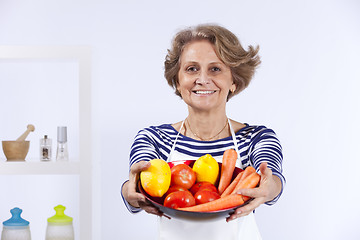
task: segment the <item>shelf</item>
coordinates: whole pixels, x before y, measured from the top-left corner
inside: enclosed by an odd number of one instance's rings
[[[94,225],[93,210],[94,212],[93,197],[93,171],[91,146],[91,73],[91,47],[87,46],[0,46],[0,61],[25,64],[29,63],[28,68],[32,67],[32,62],[47,62],[62,65],[62,63],[72,63],[67,65],[74,74],[70,77],[79,80],[77,84],[74,79],[74,87],[78,85],[78,111],[79,117],[77,127],[76,121],[72,121],[79,136],[78,146],[76,147],[78,154],[75,160],[67,162],[41,162],[37,160],[21,162],[12,162],[0,161],[0,177],[3,175],[10,179],[21,175],[28,176],[34,179],[42,178],[47,175],[56,175],[56,178],[66,179],[75,177],[78,182],[77,189],[70,194],[69,199],[74,199],[69,203],[76,204],[77,196],[79,200],[78,206],[79,218],[76,220],[79,226],[75,229],[75,239],[88,240],[92,240],[94,235],[98,235],[98,228],[101,224]],[[28,91],[35,87],[42,88],[44,92],[52,88],[47,85],[35,85],[42,82],[37,80],[36,71],[35,73],[25,77],[27,81],[34,85]],[[34,191],[38,191],[40,199],[47,200],[47,192],[42,192],[38,185],[33,186],[30,184],[29,189],[24,189],[24,192],[32,195]],[[13,181],[14,187],[8,191],[24,186],[21,182]],[[34,101],[24,104],[25,110],[28,110],[28,106],[35,103],[39,106],[35,98]],[[57,78],[52,78],[50,73],[47,83],[56,83]],[[38,121],[38,125],[50,122],[49,119],[43,118],[44,122]],[[12,81],[12,76],[17,76],[17,70],[7,78]],[[33,228],[32,234],[37,233],[39,237],[42,233]],[[5,202],[14,201],[18,201],[5,197]],[[33,113],[30,109],[28,115],[31,117]],[[13,113],[20,109],[14,108]],[[48,70],[47,65],[42,67]],[[51,91],[49,91],[49,99],[51,96]],[[30,207],[27,202],[23,204],[26,205]],[[53,183],[44,181],[44,183]],[[69,186],[63,186],[65,189]],[[7,191],[3,194],[7,195]]]
[[[80,162],[53,162],[0,162],[0,174],[3,175],[73,175],[80,174]]]

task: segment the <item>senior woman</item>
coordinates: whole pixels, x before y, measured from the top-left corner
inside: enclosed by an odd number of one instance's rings
[[[142,210],[150,213],[163,216],[159,210],[147,202],[144,196],[136,190],[139,173],[150,166],[149,160],[157,158],[162,159],[168,162],[178,160],[195,160],[206,154],[210,154],[220,163],[224,152],[228,148],[234,148],[238,153],[237,166],[244,169],[248,166],[254,166],[261,176],[261,181],[259,187],[252,189],[241,189],[239,193],[254,198],[250,203],[237,209],[227,219],[212,221],[189,221],[159,217],[159,239],[204,239],[208,240],[229,239],[261,239],[253,213],[256,208],[262,204],[272,205],[276,202],[281,194],[285,180],[282,174],[282,149],[274,131],[264,126],[251,125],[230,119],[226,113],[226,102],[247,87],[260,61],[257,48],[250,46],[245,50],[235,35],[225,28],[217,25],[200,25],[180,31],[176,36],[166,57],[165,64],[165,76],[169,84],[188,106],[188,115],[185,119],[173,124],[166,124],[145,128],[138,132],[131,149],[130,158],[130,169],[129,180],[122,185],[122,195],[126,206],[133,214]]]

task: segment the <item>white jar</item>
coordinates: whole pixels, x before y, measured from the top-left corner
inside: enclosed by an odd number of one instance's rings
[[[18,208],[15,208],[10,211],[12,215],[12,217],[8,220],[4,222],[3,223],[3,229],[1,237],[1,240],[31,240],[31,235],[29,226],[29,222],[21,218],[21,214],[22,210]]]
[[[59,205],[54,208],[56,212],[56,214],[52,217],[48,218],[48,223],[46,231],[46,240],[74,240],[74,231],[72,221],[74,220],[70,217],[65,215],[64,213],[65,207],[61,205]]]
[[[1,240],[31,240],[31,236],[29,226],[25,227],[17,227],[11,226],[5,227],[4,225],[1,237]]]
[[[46,232],[46,240],[74,240],[74,234],[73,225],[71,224],[66,224],[52,223],[48,223],[47,229]]]

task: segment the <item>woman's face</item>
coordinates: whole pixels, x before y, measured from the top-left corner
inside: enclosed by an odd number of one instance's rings
[[[229,90],[235,90],[235,85],[232,80],[232,76],[230,68],[223,63],[216,55],[213,45],[209,42],[205,40],[188,43],[185,47],[180,57],[180,67],[178,75],[179,82],[177,88],[180,93],[182,98],[187,104],[189,106],[195,110],[208,111],[218,109],[224,110]]]

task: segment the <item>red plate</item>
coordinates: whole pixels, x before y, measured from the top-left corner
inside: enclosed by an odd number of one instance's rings
[[[242,205],[235,207],[218,211],[206,212],[195,212],[185,211],[169,208],[162,205],[164,197],[161,198],[153,197],[147,194],[142,187],[139,180],[138,186],[141,193],[145,195],[146,199],[152,203],[156,207],[166,215],[170,217],[191,220],[209,220],[224,219],[234,212],[235,209],[248,203],[249,201],[246,202]],[[192,167],[195,161],[196,160],[186,160],[184,161],[177,161],[169,162],[170,167],[180,164],[184,163]],[[233,176],[232,180],[243,170],[236,167]],[[221,169],[221,163],[219,163],[219,169]]]

